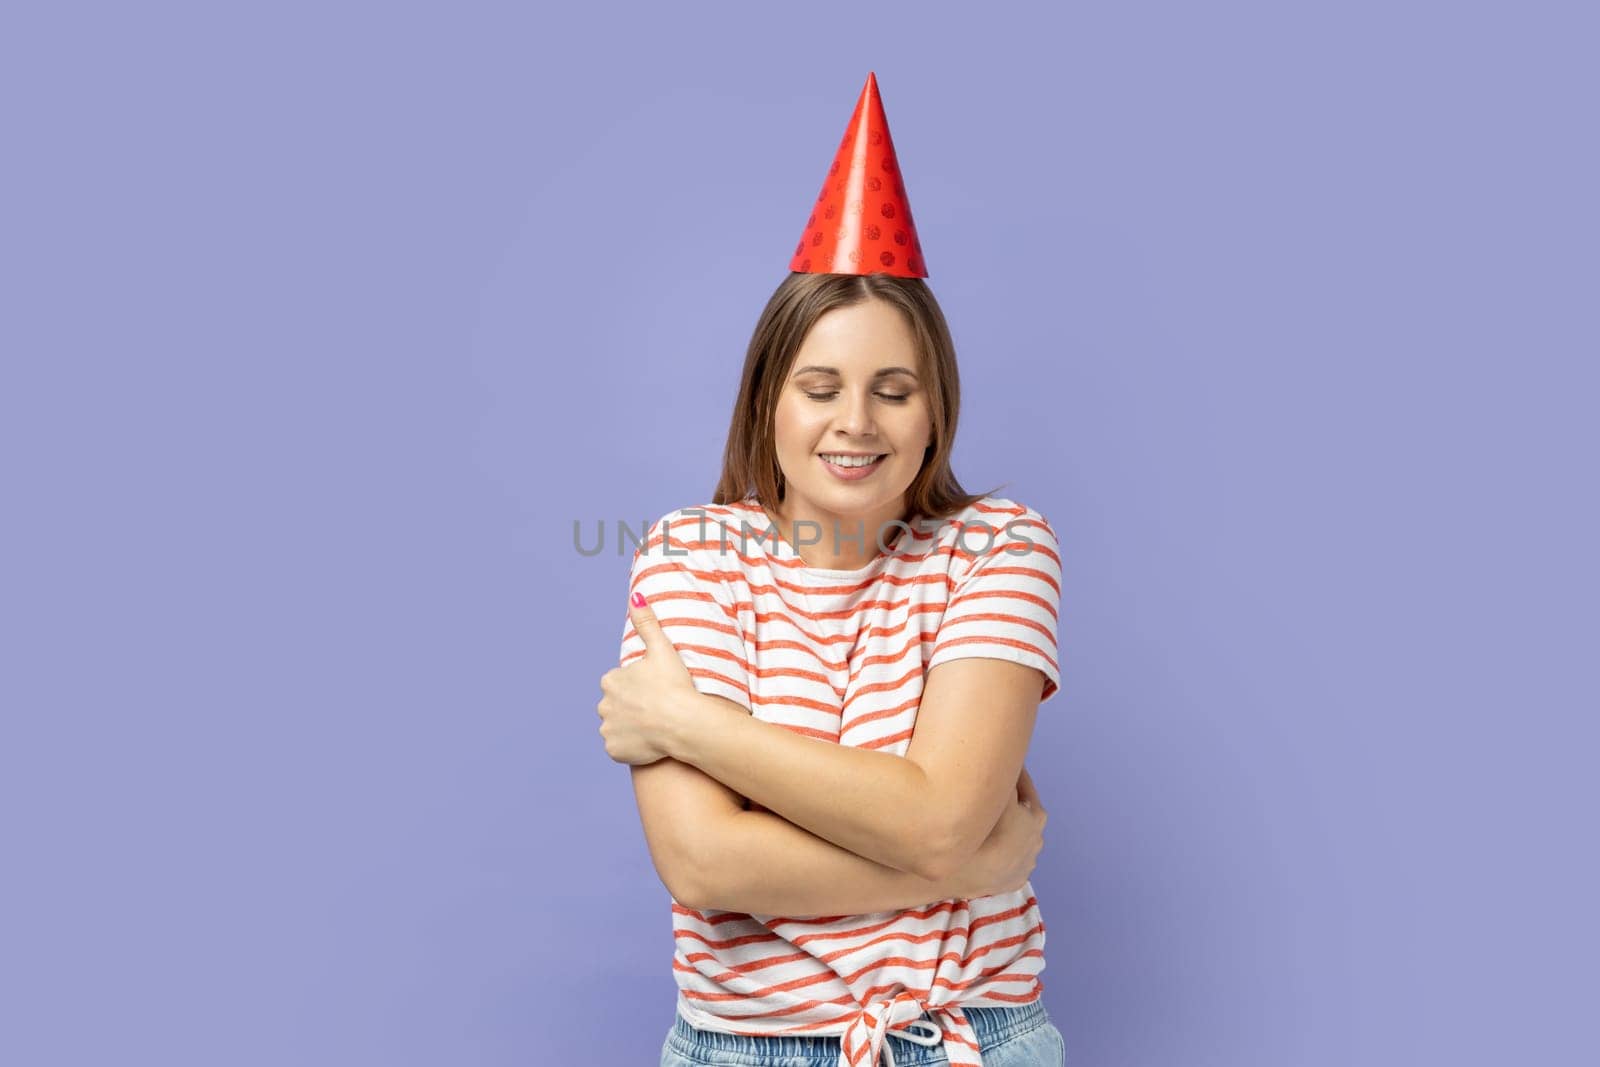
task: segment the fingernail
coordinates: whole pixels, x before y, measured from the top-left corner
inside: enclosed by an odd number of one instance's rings
[[[636,591],[632,595],[632,602],[635,606],[642,607],[646,607],[646,601],[642,594]]]

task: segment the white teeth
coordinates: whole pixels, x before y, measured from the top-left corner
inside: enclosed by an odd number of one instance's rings
[[[883,457],[852,457],[836,455],[823,454],[822,458],[829,462],[842,467],[861,467],[870,465]]]

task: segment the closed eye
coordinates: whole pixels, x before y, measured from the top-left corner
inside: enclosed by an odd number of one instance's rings
[[[876,395],[885,400],[896,403],[903,403],[909,398],[909,394],[897,394],[877,392]],[[825,401],[833,399],[837,395],[837,391],[817,393],[807,391],[806,395],[811,399],[818,401]]]

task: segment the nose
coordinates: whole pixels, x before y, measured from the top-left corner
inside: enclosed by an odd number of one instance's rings
[[[851,392],[846,398],[843,408],[837,421],[838,429],[852,437],[861,437],[872,436],[875,432],[875,427],[870,396],[859,393]]]

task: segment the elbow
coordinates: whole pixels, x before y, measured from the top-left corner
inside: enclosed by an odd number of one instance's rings
[[[961,870],[970,857],[951,847],[946,846],[935,849],[931,847],[925,850],[918,858],[918,867],[915,872],[927,880],[935,882],[944,882]]]
[[[926,844],[918,853],[919,869],[917,873],[931,881],[944,881],[956,875],[972,862],[984,839],[974,836],[973,832],[957,818],[951,818],[933,827],[922,836]]]
[[[705,901],[701,883],[692,877],[693,872],[685,865],[676,869],[670,877],[663,876],[662,880],[673,900],[684,907],[702,910],[709,906]]]
[[[714,849],[715,834],[700,833],[680,842],[672,859],[670,878],[663,872],[663,880],[675,901],[684,906],[698,910],[716,909],[721,896],[716,890],[716,874],[720,869]]]
[[[985,823],[971,811],[938,811],[931,813],[922,836],[926,844],[922,851],[922,877],[935,881],[945,881],[953,878],[973,863],[995,826],[995,822]]]

